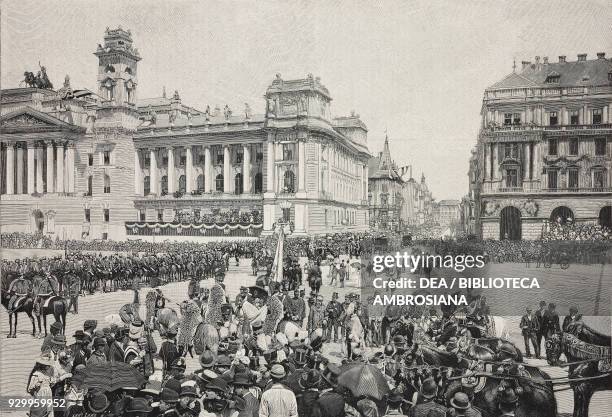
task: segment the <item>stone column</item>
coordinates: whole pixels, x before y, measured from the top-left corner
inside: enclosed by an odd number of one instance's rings
[[[15,154],[15,142],[7,142],[6,161],[6,194],[14,194],[15,190],[14,166]]]
[[[543,143],[544,142],[540,141],[534,143],[532,158],[533,162],[533,168],[532,177],[534,180],[541,179],[540,158],[540,147]]]
[[[75,143],[71,141],[67,142],[66,155],[66,192],[74,193],[75,189]]]
[[[610,123],[609,116],[609,105],[607,105],[603,107],[602,114],[602,124],[606,124]]]
[[[493,143],[491,144],[492,158],[491,177],[493,181],[497,180],[498,176],[498,145],[497,143]]]
[[[44,194],[43,173],[43,165],[44,151],[42,143],[37,143],[36,152],[36,192],[40,194]]]
[[[64,179],[64,146],[63,142],[56,142],[56,153],[57,151],[56,159],[57,163],[56,168],[56,187],[55,191],[58,193],[62,193],[65,192]]]
[[[54,179],[55,181],[54,174],[54,156],[53,141],[46,141],[46,156],[47,164],[46,179],[47,193],[54,193]]]
[[[267,181],[266,188],[267,192],[272,193],[274,192],[274,181],[275,181],[274,177],[275,155],[274,143],[270,139],[267,144]]]
[[[168,157],[167,176],[168,195],[172,195],[176,190],[175,167],[174,152],[174,148],[171,146],[167,148]]]
[[[29,142],[27,145],[27,193],[32,195],[35,191],[35,150],[34,143]]]
[[[15,192],[17,194],[24,194],[24,167],[23,148],[22,144],[17,144],[17,161],[16,165],[17,167],[16,172],[17,186]]]
[[[150,151],[150,193],[154,195],[159,195],[159,183],[158,175],[157,152],[157,148],[151,148]]]
[[[205,164],[203,172],[204,170],[204,181],[205,193],[210,193],[211,189],[212,179],[211,150],[209,146],[204,147]]]
[[[243,147],[243,191],[246,195],[251,193],[252,178],[251,180],[251,158],[250,145],[246,143]]]
[[[223,171],[224,183],[223,192],[227,194],[231,192],[231,188],[230,186],[231,182],[230,178],[230,150],[228,145],[224,145],[223,150],[224,154],[223,163]]]
[[[192,146],[187,144],[186,149],[186,158],[185,169],[186,189],[186,193],[189,194],[193,191],[193,161]]]
[[[532,177],[531,168],[531,142],[530,144],[529,142],[525,144],[525,153],[524,151],[525,159],[525,173],[524,177],[525,181],[530,181]]]
[[[142,168],[140,160],[140,149],[136,148],[134,150],[134,194],[137,196],[142,196],[144,192],[144,185],[142,175]]]
[[[305,182],[306,176],[306,164],[305,143],[302,139],[298,143],[298,192],[302,193],[306,191],[306,186]]]
[[[483,181],[487,181],[488,179],[488,164],[489,166],[488,160],[489,154],[488,149],[489,151],[489,147],[488,143],[485,143],[483,147],[483,172],[484,174]]]

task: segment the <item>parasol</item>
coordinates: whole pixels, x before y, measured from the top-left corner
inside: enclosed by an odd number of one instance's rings
[[[94,388],[104,392],[110,392],[127,387],[141,387],[146,381],[144,377],[139,373],[137,369],[126,363],[120,362],[111,362],[99,365],[100,364],[86,366],[82,373],[75,375],[72,379],[77,379],[80,383],[85,384],[89,389]]]
[[[357,268],[361,268],[362,266],[363,265],[359,262],[355,261],[356,262],[351,263],[350,266],[357,269]]]
[[[390,389],[386,379],[380,370],[374,365],[364,363],[348,367],[338,378],[338,385],[346,388],[351,391],[354,397],[358,398],[362,396],[382,400],[386,394],[390,393]]]

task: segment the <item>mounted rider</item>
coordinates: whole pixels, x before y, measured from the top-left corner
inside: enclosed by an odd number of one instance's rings
[[[49,299],[50,297],[59,295],[59,284],[56,277],[51,275],[49,271],[44,271],[44,276],[38,275],[34,278],[33,286],[34,298],[34,311],[36,315],[40,315],[42,303]]]
[[[8,289],[8,293],[10,297],[8,307],[9,314],[13,314],[16,310],[15,305],[18,299],[22,297],[26,296],[31,293],[32,289],[30,281],[25,278],[23,274],[21,274],[14,280],[10,284]]]

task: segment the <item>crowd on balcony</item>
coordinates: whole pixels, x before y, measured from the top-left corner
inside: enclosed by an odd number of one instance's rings
[[[543,233],[543,240],[550,241],[570,240],[579,241],[608,241],[612,240],[612,230],[608,227],[596,224],[580,223],[573,222],[570,218],[565,222],[551,222],[546,224]]]
[[[210,213],[205,213],[198,211],[176,211],[174,221],[176,223],[198,224],[205,223],[230,224],[261,224],[263,220],[261,213],[257,210],[252,210],[248,212],[242,212],[236,209],[226,211],[214,210]]]

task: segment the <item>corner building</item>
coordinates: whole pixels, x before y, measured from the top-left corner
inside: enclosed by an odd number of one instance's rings
[[[560,56],[558,62],[549,62],[548,58],[535,57],[535,63],[524,61],[521,68],[485,90],[481,112],[482,122],[478,142],[470,162],[470,193],[475,199],[474,213],[477,231],[484,239],[539,239],[548,222],[574,222],[612,226],[612,62],[602,53],[598,53],[596,59],[587,59],[587,54],[579,54],[576,61],[568,61],[565,56]]]
[[[229,107],[199,110],[183,105],[176,90],[172,96],[139,100],[138,95],[138,66],[141,59],[130,32],[120,28],[106,31],[103,42],[94,53],[98,59],[97,93],[87,90],[72,90],[68,77],[58,91],[29,88],[2,90],[0,178],[1,182],[0,221],[5,232],[18,231],[42,232],[52,237],[86,239],[166,238],[255,236],[272,232],[276,222],[288,222],[293,234],[300,235],[350,230],[365,231],[368,227],[368,168],[367,128],[358,116],[331,117],[331,95],[320,79],[310,75],[300,80],[283,80],[279,73],[265,92],[266,109],[262,114],[253,113],[248,103],[238,112]]]

